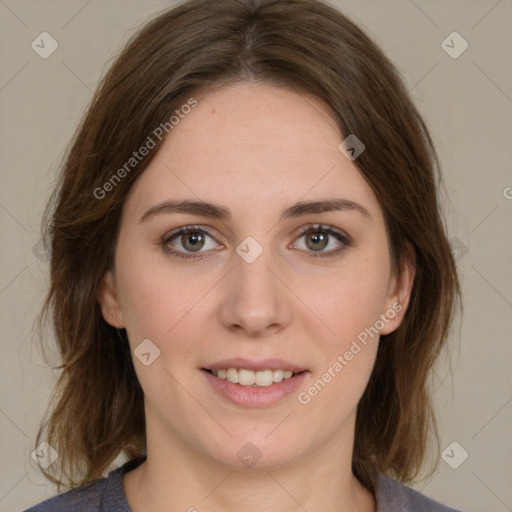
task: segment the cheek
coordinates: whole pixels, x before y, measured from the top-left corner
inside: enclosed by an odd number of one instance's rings
[[[119,295],[124,321],[133,352],[144,340],[149,339],[159,350],[158,366],[163,366],[181,379],[196,378],[196,361],[201,351],[201,344],[205,337],[205,332],[210,335],[211,315],[215,313],[215,300],[219,275],[210,270],[205,270],[201,273],[194,273],[167,260],[160,255],[134,251],[125,258],[120,250],[118,261],[118,274]],[[168,381],[170,375],[162,374],[159,378],[155,372],[145,372],[146,368],[134,361],[136,369],[145,390],[157,385],[160,377],[164,383]]]
[[[169,397],[168,389],[174,382],[173,377],[182,380],[189,377],[190,368],[180,363],[191,360],[197,353],[197,344],[193,343],[194,336],[192,330],[201,320],[195,316],[200,310],[200,300],[206,293],[207,280],[196,280],[192,283],[177,269],[173,268],[160,257],[150,257],[146,254],[133,252],[125,257],[120,243],[119,255],[116,261],[116,272],[121,306],[130,344],[133,352],[135,369],[147,397],[166,397],[166,404],[171,407],[188,407],[187,403],[179,403],[179,397]],[[145,352],[158,353],[158,357],[148,367],[136,360],[138,346],[148,338],[151,342]]]
[[[388,288],[389,269],[389,260],[383,252],[375,251],[372,257],[364,258],[359,256],[349,260],[328,279],[323,277],[321,286],[308,288],[314,293],[309,293],[311,307],[329,329],[323,329],[324,335],[316,338],[318,362],[313,380],[301,396],[299,402],[304,405],[311,403],[311,411],[329,411],[324,421],[334,427],[343,421],[348,411],[354,411],[371,375],[377,352],[379,340],[379,318],[384,311]],[[313,337],[312,327],[308,327],[310,337]],[[331,407],[335,402],[336,408]]]
[[[333,340],[333,344],[341,347],[365,329],[374,325],[384,311],[386,301],[388,294],[388,284],[389,274],[387,270],[389,263],[386,258],[376,258],[372,261],[361,261],[345,265],[340,269],[333,271],[331,275],[316,281],[316,286],[311,286],[311,283],[304,282],[303,292],[308,299],[308,304],[315,313],[330,327],[331,335],[325,337]]]
[[[117,251],[116,264],[116,274],[118,289],[118,296],[130,342],[134,349],[143,340],[147,338],[153,341],[157,346],[161,348],[161,340],[164,334],[171,329],[179,312],[179,302],[172,282],[167,282],[166,276],[162,274],[162,269],[157,267],[147,253],[137,249],[137,245],[120,238]],[[131,252],[127,250],[130,245],[134,248]]]
[[[387,285],[386,275],[381,272],[371,272],[367,266],[365,271],[347,273],[332,281],[324,289],[324,293],[319,293],[312,299],[320,309],[318,315],[329,328],[323,336],[314,338],[310,327],[309,336],[316,341],[315,346],[316,350],[315,359],[318,363],[311,381],[298,397],[298,402],[305,407],[300,409],[308,418],[315,414],[320,420],[324,429],[332,430],[333,435],[342,423],[354,412],[370,378],[377,353],[379,341],[378,321],[383,309],[386,297]]]

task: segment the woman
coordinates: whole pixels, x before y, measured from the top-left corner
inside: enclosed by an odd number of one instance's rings
[[[51,315],[63,363],[54,404],[36,442],[59,456],[44,471],[51,481],[74,488],[29,510],[33,512],[65,510],[163,511],[172,510],[291,510],[383,511],[452,510],[402,485],[418,476],[425,457],[429,428],[436,432],[428,386],[430,371],[445,342],[459,291],[456,270],[437,203],[438,161],[429,133],[392,64],[359,28],[332,7],[307,0],[191,0],[165,12],[144,27],[125,48],[103,80],[78,131],[63,166],[56,204],[50,206],[51,286],[44,312]],[[120,454],[129,461],[100,480]]]

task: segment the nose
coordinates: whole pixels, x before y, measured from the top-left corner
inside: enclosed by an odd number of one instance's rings
[[[284,283],[285,279],[280,275],[278,262],[272,258],[271,250],[265,249],[256,260],[249,263],[236,254],[233,255],[234,265],[224,281],[222,300],[219,314],[222,325],[227,329],[238,334],[242,333],[250,337],[264,337],[268,335],[274,335],[286,327],[290,322],[291,317],[290,300],[290,293]]]

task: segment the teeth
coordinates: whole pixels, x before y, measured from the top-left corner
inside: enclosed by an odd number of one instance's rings
[[[237,370],[233,368],[231,368],[227,370],[226,378],[228,381],[236,384],[239,383],[239,375]]]
[[[238,384],[242,385],[243,386],[251,386],[255,384],[256,376],[254,372],[249,370],[244,369],[240,369],[239,371],[238,369]],[[262,372],[257,372],[260,373]]]
[[[247,369],[240,369],[231,368],[227,369],[212,370],[212,373],[219,378],[237,384],[244,386],[261,387],[266,387],[271,385],[274,383],[278,383],[285,379],[289,379],[294,375],[292,371],[279,369],[268,369],[255,372]]]
[[[279,369],[275,369],[277,370],[273,370],[272,374],[272,378],[273,382],[278,383],[282,381],[284,377],[284,371]]]

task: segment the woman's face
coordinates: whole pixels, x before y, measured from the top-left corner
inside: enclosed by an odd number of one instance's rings
[[[370,377],[380,336],[396,329],[405,311],[414,273],[408,266],[400,281],[393,276],[383,215],[377,199],[355,166],[338,148],[343,139],[325,107],[316,99],[267,85],[248,83],[207,92],[179,121],[152,162],[132,188],[123,211],[113,274],[108,272],[98,294],[106,321],[127,328],[136,371],[145,395],[148,446],[178,447],[187,454],[237,467],[275,467],[303,460],[321,451],[352,447],[356,408]],[[364,134],[355,134],[367,145]]]

